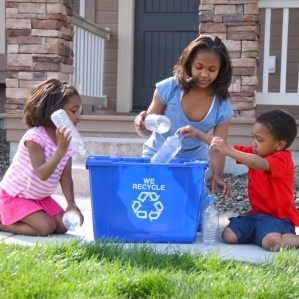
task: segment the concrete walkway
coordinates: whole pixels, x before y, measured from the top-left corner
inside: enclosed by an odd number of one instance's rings
[[[196,242],[192,244],[165,244],[161,243],[157,244],[146,244],[146,246],[153,246],[158,251],[165,251],[169,252],[178,250],[183,251],[188,251],[194,253],[199,253],[205,255],[210,252],[216,253],[226,260],[234,260],[257,264],[274,261],[278,253],[269,252],[255,245],[230,245],[224,244],[220,237],[218,246],[207,246],[202,243],[200,234],[198,234]],[[37,243],[57,242],[58,243],[76,239],[88,241],[94,241],[93,234],[92,216],[91,209],[91,202],[89,198],[78,198],[76,201],[85,218],[84,224],[75,232],[68,233],[64,235],[52,235],[48,237],[32,237],[19,235],[15,235],[10,233],[0,232],[0,241],[7,243],[11,243],[31,246]],[[53,197],[60,203],[62,207],[66,206],[64,197],[57,195]],[[227,217],[220,217],[220,225],[222,228],[226,225]],[[132,243],[126,243],[124,247],[130,247]],[[139,246],[144,246],[143,244],[139,244]]]

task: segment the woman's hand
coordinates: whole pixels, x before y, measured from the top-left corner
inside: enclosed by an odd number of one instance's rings
[[[135,129],[138,135],[142,137],[146,137],[150,135],[152,132],[150,131],[145,127],[144,120],[148,114],[146,111],[141,111],[136,117],[134,121]]]
[[[185,126],[180,128],[176,131],[175,135],[180,134],[184,135],[183,136],[183,139],[193,137],[198,137],[198,133],[200,133],[196,129],[188,125],[189,126]]]
[[[135,127],[136,129],[141,130],[141,131],[146,129],[144,122],[144,120],[148,114],[146,111],[143,111],[139,113],[136,117],[134,121]]]
[[[224,201],[228,200],[228,199],[230,195],[230,190],[229,185],[225,182],[223,178],[218,176],[214,175],[211,180],[210,188],[210,192],[212,195],[215,191],[216,186],[217,187],[221,188],[224,194],[224,198],[223,199]]]
[[[214,136],[210,134],[205,133],[197,130],[194,128],[188,125],[180,128],[176,131],[176,134],[181,134],[183,135],[183,139],[193,137],[193,138],[197,138],[209,145]]]

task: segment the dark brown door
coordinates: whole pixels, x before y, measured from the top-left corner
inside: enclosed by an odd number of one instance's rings
[[[198,36],[199,19],[198,16],[199,0],[135,0],[135,30],[134,53],[134,71],[133,94],[133,110],[138,111],[147,109],[151,101],[155,87],[155,83],[168,77],[172,76],[173,67],[176,62],[181,52],[187,45],[187,44]]]

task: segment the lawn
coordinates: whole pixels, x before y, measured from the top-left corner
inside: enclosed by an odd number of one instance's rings
[[[234,261],[226,261],[213,254],[206,256],[183,252],[156,252],[154,248],[146,245],[125,249],[124,244],[97,241],[91,243],[73,241],[62,244],[37,244],[31,247],[2,243],[0,247],[1,260],[0,267],[0,295],[2,299],[11,298],[143,298],[277,298],[299,298],[299,283],[298,254],[296,250],[286,251],[281,251],[274,262],[257,265]]]

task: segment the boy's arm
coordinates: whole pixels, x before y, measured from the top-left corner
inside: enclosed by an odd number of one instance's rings
[[[210,150],[217,150],[221,153],[226,156],[228,156],[245,165],[249,167],[250,168],[259,170],[270,171],[270,167],[269,163],[266,159],[259,156],[255,154],[247,153],[242,152],[235,149],[221,138],[217,137],[214,137],[211,142],[210,145]]]
[[[225,182],[223,178],[223,174],[225,161],[225,157],[215,150],[214,152],[210,152],[210,163],[212,170],[213,174],[213,178],[211,182],[211,187],[210,187],[212,194],[216,186],[222,188],[225,195],[224,200],[228,199],[230,192],[229,186]],[[199,131],[194,128],[190,126],[184,126],[186,127],[179,128],[176,133],[177,135],[178,133],[183,134],[183,139],[187,138],[194,137],[199,139],[209,145],[215,136],[211,134],[206,133]],[[227,137],[228,128],[230,121],[225,123],[214,128],[214,134],[219,134],[223,138]]]

